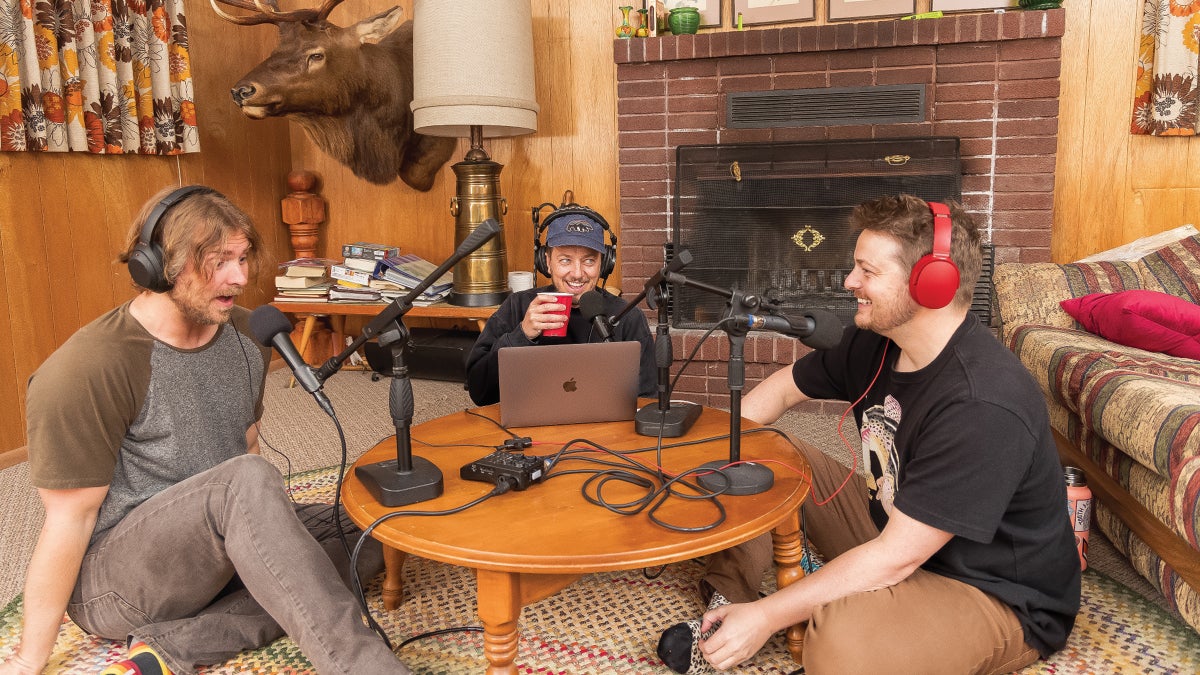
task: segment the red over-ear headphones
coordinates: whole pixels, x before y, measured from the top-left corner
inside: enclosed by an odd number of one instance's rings
[[[952,301],[958,290],[960,279],[960,273],[950,256],[953,227],[948,207],[944,204],[935,202],[927,202],[933,217],[933,252],[920,258],[912,268],[909,281],[910,295],[917,303],[927,308],[936,309],[944,307]]]

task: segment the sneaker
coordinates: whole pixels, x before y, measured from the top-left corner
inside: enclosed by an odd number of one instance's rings
[[[99,675],[173,675],[163,660],[145,642],[137,641],[130,645],[127,658],[109,665]]]
[[[699,642],[709,637],[719,628],[719,624],[715,624],[706,632],[702,634],[700,630],[702,619],[695,619],[677,624],[670,627],[663,632],[658,643],[656,652],[665,665],[676,673],[691,675],[704,675],[717,672],[704,658],[699,649]],[[708,611],[730,603],[720,592],[714,592],[708,604]]]

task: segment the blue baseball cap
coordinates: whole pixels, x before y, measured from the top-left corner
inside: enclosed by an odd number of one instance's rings
[[[600,253],[604,253],[605,245],[603,226],[596,220],[586,215],[580,214],[570,214],[552,220],[547,227],[546,246],[550,248],[565,246],[581,246]]]

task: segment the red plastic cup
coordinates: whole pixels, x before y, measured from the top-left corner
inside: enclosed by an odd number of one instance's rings
[[[567,329],[567,323],[572,303],[573,297],[572,293],[550,292],[542,292],[537,295],[545,297],[559,304],[563,305],[564,309],[558,313],[562,315],[564,323],[559,329],[553,329],[543,330],[541,335],[549,337],[562,337],[566,335]]]

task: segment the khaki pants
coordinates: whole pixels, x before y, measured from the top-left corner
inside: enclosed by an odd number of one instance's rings
[[[1037,651],[1025,644],[1022,630],[1013,612],[997,599],[967,584],[919,569],[907,579],[889,588],[851,595],[815,608],[805,634],[804,665],[808,675],[828,673],[1008,673],[1037,661]],[[801,509],[804,534],[828,560],[880,534],[869,515],[867,491],[864,480],[856,474],[830,503],[817,507],[812,500],[828,498],[846,478],[849,470],[810,446],[799,443],[813,470],[813,492]],[[704,581],[732,602],[750,602],[756,599],[763,574],[773,565],[771,538],[767,535],[709,557]]]

